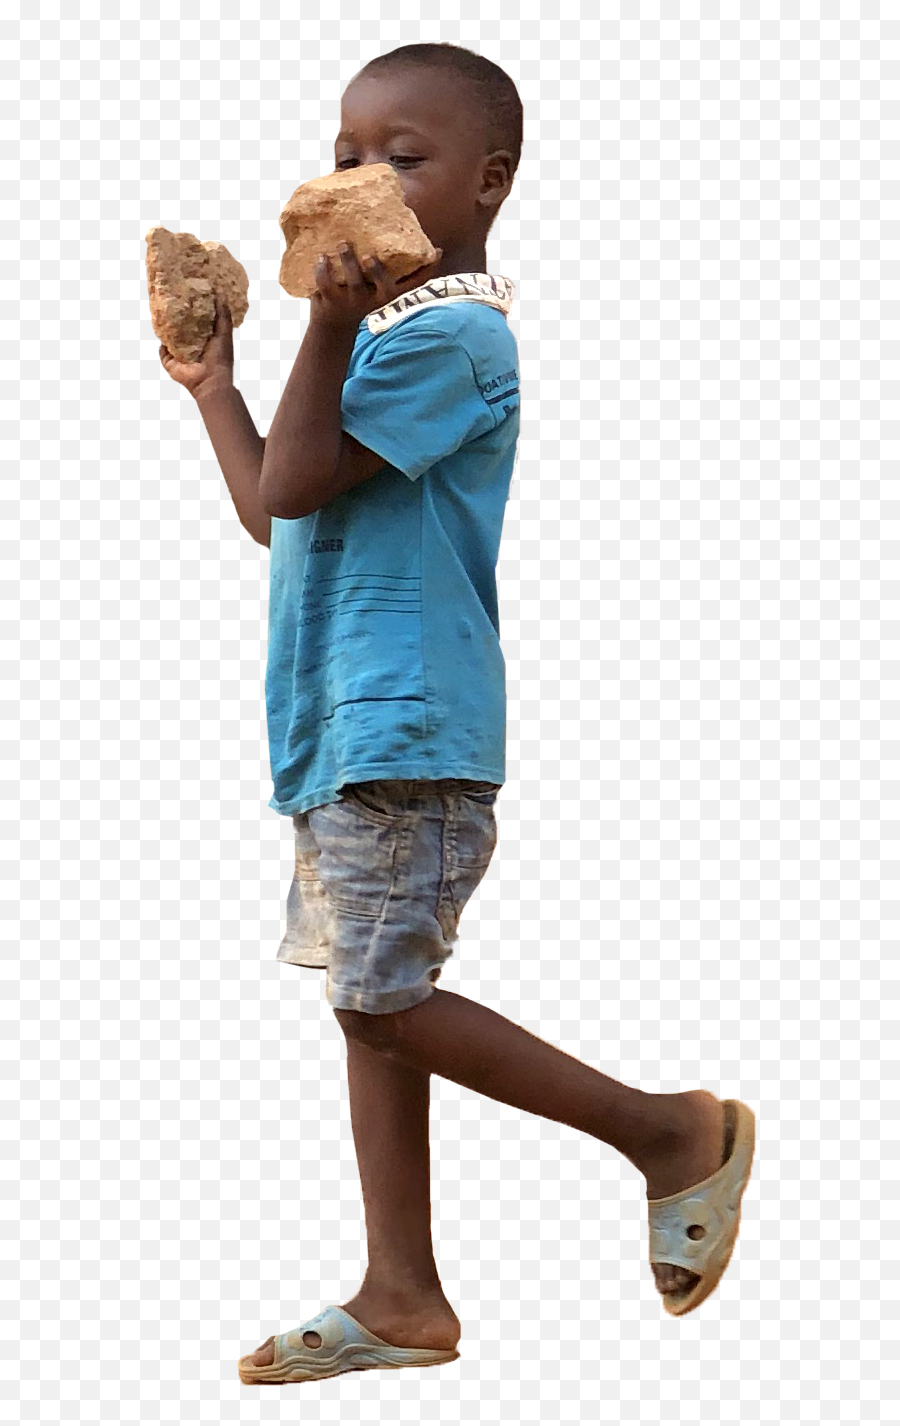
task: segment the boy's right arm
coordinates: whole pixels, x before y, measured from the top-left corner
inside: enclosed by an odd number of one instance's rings
[[[217,376],[201,384],[193,394],[198,406],[241,523],[256,542],[266,546],[270,545],[271,517],[263,508],[259,495],[259,487],[266,440],[260,436],[239,390],[225,376]]]
[[[216,315],[214,332],[198,362],[186,363],[175,358],[164,345],[160,345],[160,359],[169,376],[188,390],[197,403],[242,525],[258,543],[270,547],[271,520],[258,494],[266,441],[259,434],[240,393],[233,385],[234,364],[231,313],[217,295],[215,302]]]

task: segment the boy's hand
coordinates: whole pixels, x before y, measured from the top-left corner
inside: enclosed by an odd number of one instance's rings
[[[391,277],[378,257],[365,255],[358,259],[352,243],[345,243],[340,248],[342,275],[337,275],[328,254],[320,254],[315,270],[317,289],[311,300],[311,320],[324,325],[354,328],[370,313],[427,280],[440,265],[443,250],[439,249],[437,259],[399,280]]]
[[[162,365],[172,379],[186,387],[196,399],[199,390],[207,385],[233,385],[233,374],[234,360],[231,312],[217,294],[215,300],[215,324],[214,331],[199,360],[195,362],[180,362],[163,343],[159,346],[159,352]]]

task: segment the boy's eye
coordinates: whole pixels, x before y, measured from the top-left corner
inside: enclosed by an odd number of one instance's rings
[[[391,157],[391,162],[395,161],[399,163],[417,163],[422,161],[420,157],[400,156],[395,155]],[[356,161],[352,159],[344,159],[335,166],[339,170]]]

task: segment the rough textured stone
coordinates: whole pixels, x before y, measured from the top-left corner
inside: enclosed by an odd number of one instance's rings
[[[233,327],[241,326],[248,309],[248,275],[244,268],[221,243],[214,241],[199,242],[192,234],[184,232],[173,233],[161,226],[153,226],[145,236],[147,244],[146,262],[152,326],[157,336],[178,360],[186,362],[198,361],[213,332],[215,324],[214,296],[217,292],[230,308]]]
[[[369,253],[380,258],[392,278],[400,279],[437,258],[438,253],[423,230],[414,212],[405,203],[401,182],[391,164],[376,164],[332,173],[306,182],[294,191],[278,219],[286,241],[278,282],[291,296],[312,297],[316,290],[315,268],[319,253],[328,253],[332,260],[332,269],[339,280],[344,270],[337,247],[344,241],[352,242],[358,259]]]

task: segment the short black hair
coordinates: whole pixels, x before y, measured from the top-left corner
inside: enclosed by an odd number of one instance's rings
[[[511,177],[515,174],[520,160],[523,130],[523,108],[515,83],[503,69],[483,56],[466,48],[443,42],[439,43],[418,43],[401,46],[368,62],[354,78],[410,69],[437,69],[453,73],[467,89],[470,106],[477,109],[484,126],[486,153],[501,149],[510,151],[512,161]]]

